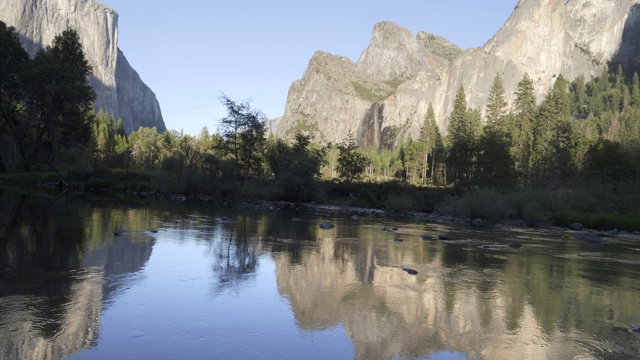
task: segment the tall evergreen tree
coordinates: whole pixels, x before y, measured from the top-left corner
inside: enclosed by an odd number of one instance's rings
[[[476,127],[480,124],[475,124],[477,116],[473,116],[467,108],[467,101],[463,85],[458,89],[454,103],[454,107],[449,119],[449,133],[447,137],[448,146],[447,157],[447,166],[450,181],[457,182],[470,179],[472,175],[475,152],[475,139]]]
[[[507,131],[506,116],[507,113],[506,108],[508,104],[506,99],[503,80],[499,72],[497,73],[493,81],[491,88],[489,92],[489,96],[486,108],[486,124],[496,129],[499,129],[505,132]]]
[[[556,80],[553,87],[545,99],[541,106],[534,130],[534,151],[533,155],[536,174],[543,179],[548,179],[551,175],[555,178],[565,176],[570,170],[572,145],[572,127],[570,115],[571,110],[569,97],[567,91],[567,82],[563,76],[559,75]]]
[[[0,145],[2,145],[2,149],[9,149],[8,143],[13,141],[18,147],[24,162],[24,149],[22,143],[27,140],[25,139],[28,128],[21,126],[22,122],[20,108],[25,98],[25,94],[21,85],[22,76],[29,61],[29,57],[26,51],[21,46],[18,36],[13,27],[7,27],[5,23],[0,21]],[[5,171],[5,166],[3,160],[4,151],[0,151],[0,172]]]
[[[435,117],[435,113],[433,107],[431,103],[429,103],[428,109],[422,126],[419,140],[425,144],[424,162],[424,166],[422,170],[422,184],[424,185],[426,182],[427,175],[429,168],[429,156],[431,153],[431,161],[433,164],[433,156],[436,142],[435,139],[437,126]]]
[[[537,111],[536,100],[533,86],[533,82],[526,72],[518,85],[515,93],[516,97],[514,101],[514,124],[511,135],[512,141],[512,152],[516,169],[522,176],[529,177],[533,142],[533,135],[532,133]]]
[[[87,78],[93,71],[85,56],[78,33],[74,29],[69,29],[56,36],[51,45],[38,52],[28,67],[24,83],[28,99],[25,106],[26,116],[26,123],[30,128],[33,144],[34,159],[44,163],[52,170],[58,173],[61,181],[67,181],[56,168],[56,155],[63,149],[88,146],[92,139],[93,113],[92,103],[96,95]]]
[[[637,72],[634,72],[633,79],[632,77],[631,92],[631,100],[630,102],[632,106],[636,107],[640,107],[640,79]]]
[[[346,136],[342,144],[338,145],[339,152],[337,160],[337,171],[339,176],[343,181],[350,182],[359,181],[363,175],[369,162],[368,158],[364,155],[358,146],[356,145],[353,133],[349,132]]]

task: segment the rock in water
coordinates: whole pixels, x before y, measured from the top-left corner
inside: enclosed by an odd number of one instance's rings
[[[596,244],[604,244],[605,240],[604,239],[600,237],[595,235],[590,235],[580,234],[575,236],[575,239],[584,241],[585,243]]]
[[[407,268],[406,267],[401,269],[409,274],[414,275],[418,274],[418,271],[414,270],[415,269]]]
[[[569,225],[569,229],[576,231],[582,231],[584,228],[583,224],[579,223],[573,223]]]
[[[508,246],[515,249],[523,247],[521,246],[523,245],[519,242],[513,242],[508,245]]]
[[[97,97],[94,104],[96,110],[101,108],[115,117],[123,119],[123,124],[127,133],[137,130],[140,126],[155,127],[160,132],[166,131],[159,104],[154,93],[141,79],[138,74],[131,66],[118,46],[118,14],[96,0],[67,0],[63,1],[43,0],[0,0],[0,20],[15,28],[21,39],[24,47],[32,57],[39,50],[50,44],[55,36],[70,28],[77,30],[87,59],[93,69],[93,76],[88,80],[96,92]]]
[[[423,240],[432,240],[433,238],[433,236],[426,234],[422,234],[424,235],[420,235],[420,238]]]
[[[438,239],[441,240],[453,240],[453,237],[449,235],[444,234],[440,234],[439,236],[438,234]]]
[[[330,222],[325,222],[327,221],[320,223],[319,226],[322,229],[326,230],[335,228],[335,225]]]

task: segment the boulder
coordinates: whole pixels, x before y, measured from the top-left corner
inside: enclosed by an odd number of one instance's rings
[[[584,228],[583,224],[579,223],[573,223],[569,225],[569,229],[576,231],[582,231]]]

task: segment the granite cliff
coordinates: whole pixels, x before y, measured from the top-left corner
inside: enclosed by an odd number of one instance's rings
[[[11,26],[15,27],[26,50],[33,56],[38,50],[51,43],[54,37],[68,28],[75,28],[78,32],[87,58],[93,68],[93,75],[90,80],[97,93],[95,104],[96,110],[101,108],[117,117],[121,117],[128,134],[141,126],[150,127],[154,126],[161,132],[166,130],[158,102],[154,93],[140,78],[118,47],[118,13],[95,0],[0,0],[0,20]]]
[[[598,76],[610,66],[622,63],[629,67],[639,68],[640,62],[640,48],[636,39],[640,34],[640,0],[520,0],[513,13],[498,33],[482,47],[464,51],[442,38],[423,32],[414,37],[410,31],[392,23],[386,22],[375,25],[370,45],[364,51],[357,63],[342,57],[321,53],[314,54],[303,77],[291,85],[284,114],[277,127],[276,133],[282,137],[289,137],[298,131],[308,131],[319,142],[341,142],[348,131],[356,133],[359,145],[381,147],[411,134],[415,139],[429,104],[434,106],[439,127],[445,133],[456,92],[462,84],[466,89],[469,107],[484,109],[494,76],[499,72],[503,78],[508,101],[512,101],[517,84],[526,71],[533,80],[539,102],[551,87],[558,73],[571,80],[581,75],[588,79]]]

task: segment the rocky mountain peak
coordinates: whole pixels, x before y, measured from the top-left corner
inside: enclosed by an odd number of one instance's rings
[[[375,24],[369,46],[363,51],[357,63],[358,67],[376,76],[382,80],[407,79],[416,76],[421,70],[436,68],[446,65],[445,61],[431,54],[425,43],[416,37],[407,29],[389,21]]]
[[[459,86],[465,87],[469,107],[484,110],[495,74],[501,73],[508,101],[512,102],[517,84],[527,72],[532,79],[538,101],[542,100],[559,74],[570,80],[583,76],[588,79],[598,76],[609,67],[621,63],[636,69],[640,68],[640,0],[520,0],[504,26],[483,47],[464,51],[442,38],[423,32],[414,37],[409,30],[390,22],[379,23],[374,28],[370,44],[363,52],[356,66],[362,79],[368,77],[368,82],[354,80],[353,76],[323,78],[325,82],[303,80],[294,83],[290,90],[286,108],[278,134],[282,136],[293,133],[296,127],[296,115],[289,111],[295,108],[309,115],[303,120],[315,130],[317,138],[340,142],[345,132],[333,132],[336,117],[345,123],[338,128],[351,130],[357,134],[359,143],[369,147],[389,143],[391,134],[396,137],[396,142],[410,134],[416,138],[429,104],[433,105],[441,132],[446,133],[448,118]],[[301,93],[316,95],[312,97],[300,97]],[[328,94],[332,89],[337,89],[336,93]],[[352,88],[357,91],[343,91]]]

